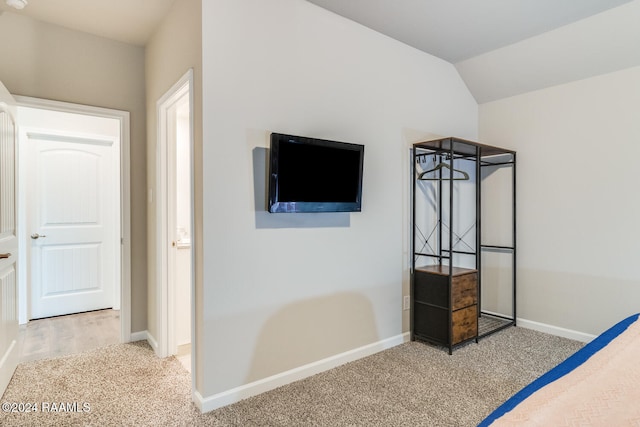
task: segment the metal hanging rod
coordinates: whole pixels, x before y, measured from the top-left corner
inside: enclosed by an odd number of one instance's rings
[[[483,249],[487,249],[506,250],[513,250],[516,248],[509,246],[490,245],[481,245],[479,246]]]
[[[510,161],[504,162],[494,163],[490,162],[482,161],[480,165],[481,167],[490,166],[495,166],[510,165],[514,165],[515,163],[514,161]]]
[[[443,255],[433,254],[421,253],[415,252],[414,255],[417,256],[424,256],[434,258],[449,259],[452,257]]]
[[[476,255],[476,252],[462,251],[456,250],[452,250],[444,249],[443,247],[442,252],[455,253],[455,254],[470,255]]]
[[[440,152],[420,153],[416,153],[415,156],[417,161],[415,162],[420,163],[422,158],[433,156],[443,156],[447,160],[451,160],[451,153],[447,151],[448,152]],[[455,160],[460,159],[469,160],[473,160],[472,156],[463,154],[453,153],[453,159]]]

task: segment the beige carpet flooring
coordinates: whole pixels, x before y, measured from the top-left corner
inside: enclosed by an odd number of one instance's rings
[[[457,349],[451,356],[445,351],[419,342],[410,342],[209,413],[200,414],[191,401],[190,375],[175,358],[158,359],[146,343],[119,344],[75,355],[21,363],[0,402],[35,403],[40,411],[33,413],[0,413],[0,425],[5,426],[396,426],[474,426],[512,394],[580,348],[580,343],[521,328],[510,328],[484,339]],[[60,403],[68,404],[73,411],[60,411]],[[43,401],[49,409],[57,405],[57,412],[43,411]]]

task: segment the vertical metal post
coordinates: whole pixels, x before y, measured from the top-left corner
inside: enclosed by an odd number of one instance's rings
[[[442,229],[442,187],[443,189],[442,180],[442,171],[440,168],[438,171],[438,216],[437,220],[438,232],[438,261],[439,265],[442,265],[442,240],[443,236]],[[442,153],[438,153],[437,155],[441,164],[443,160]],[[436,154],[434,151],[434,162],[435,164]]]
[[[450,140],[450,153],[449,164],[450,168],[449,175],[449,240],[448,244],[449,246],[449,274],[448,281],[449,285],[448,288],[449,302],[448,306],[449,324],[449,354],[452,354],[453,342],[453,328],[452,297],[452,286],[453,256],[453,237],[454,217],[453,213],[454,191],[454,182],[453,178],[454,172],[454,141],[452,137]]]
[[[513,183],[512,194],[513,208],[512,206],[513,218],[512,240],[513,254],[512,279],[513,293],[513,311],[512,309],[514,325],[516,324],[516,279],[516,260],[517,256],[516,249],[516,154],[515,151],[512,155],[513,164],[512,169],[512,177]]]
[[[476,334],[476,343],[478,340],[477,336],[479,332],[479,320],[481,316],[481,312],[482,268],[481,270],[482,258],[481,215],[481,176],[482,178],[481,169],[481,148],[476,145],[476,159],[475,163],[476,171],[476,249],[475,247],[476,252],[477,298],[477,316],[478,318]]]
[[[413,144],[412,155],[412,181],[411,214],[410,223],[412,228],[411,237],[411,269],[410,273],[413,273],[415,270],[415,241],[416,235],[415,231],[416,227],[415,224],[416,208],[415,204],[416,200],[416,179],[417,169],[416,162],[418,158],[416,154],[417,147]]]
[[[476,147],[476,243],[476,268],[478,272],[478,316],[480,316],[481,301],[480,297],[481,287],[481,250],[482,244],[481,229],[482,225],[481,216],[481,168],[480,164],[481,156],[481,152],[480,147]]]
[[[415,221],[416,211],[416,178],[417,168],[416,163],[417,159],[416,152],[417,148],[414,143],[412,153],[412,197],[411,222],[410,222],[412,229],[411,252],[410,250],[411,258],[410,285],[410,340],[415,341],[414,330],[414,317],[415,309],[414,311],[415,279],[415,268],[416,264],[415,249],[416,227]]]

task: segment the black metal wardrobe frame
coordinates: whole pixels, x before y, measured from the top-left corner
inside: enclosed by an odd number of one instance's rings
[[[411,340],[415,340],[414,331],[414,306],[416,261],[421,257],[435,258],[441,266],[443,260],[448,260],[449,283],[451,285],[454,254],[475,256],[475,264],[477,272],[477,312],[479,321],[483,315],[504,320],[499,325],[476,335],[475,341],[516,324],[516,179],[516,152],[514,151],[453,137],[449,137],[413,144],[412,156],[413,174],[411,220],[412,231],[411,294]],[[491,244],[483,244],[481,233],[482,177],[482,168],[510,166],[512,177],[512,246]],[[437,172],[437,177],[429,180],[437,181],[438,189],[437,217],[438,239],[437,253],[431,254],[416,251],[416,187],[420,174],[417,165],[422,157],[439,156],[440,163],[449,162],[444,164],[449,170],[449,176],[443,178],[441,167]],[[476,237],[475,252],[454,250],[454,181],[454,159],[462,159],[475,162],[475,199],[476,218],[475,225]],[[511,253],[512,259],[512,316],[506,316],[483,312],[481,304],[482,280],[482,250],[490,250]],[[449,184],[448,203],[449,207],[448,248],[443,248],[443,186]],[[449,343],[449,353],[456,346]],[[449,316],[450,326],[452,321],[450,311]],[[510,160],[502,160],[510,156]]]

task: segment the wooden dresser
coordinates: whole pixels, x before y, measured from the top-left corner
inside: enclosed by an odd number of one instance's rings
[[[449,266],[436,265],[415,268],[413,279],[413,337],[448,347],[451,353],[453,347],[471,339],[477,339],[478,333],[478,289],[477,270],[453,267],[450,275]]]

